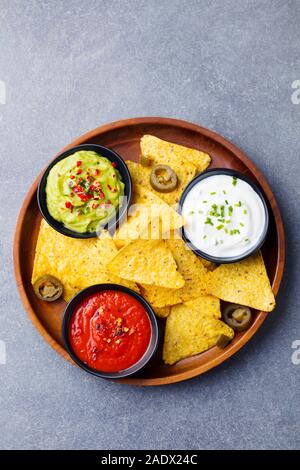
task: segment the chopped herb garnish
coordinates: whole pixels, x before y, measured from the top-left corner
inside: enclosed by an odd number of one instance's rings
[[[251,241],[250,240],[247,236],[244,240],[247,242],[247,241]]]
[[[244,225],[241,221],[240,224],[240,226],[244,227]]]
[[[206,239],[207,237],[206,233],[204,236],[203,234],[203,239]]]
[[[223,194],[226,194],[226,192],[227,191],[223,190]]]
[[[221,217],[224,218],[225,214],[225,211],[224,213],[225,209],[225,206],[223,205],[221,205],[220,208]]]
[[[242,212],[245,214],[247,214],[247,210],[246,209]]]
[[[201,210],[198,211],[199,214],[203,214],[204,212]]]
[[[225,203],[228,205],[229,204],[227,199],[226,201],[225,199]]]
[[[232,183],[235,187],[237,184],[237,177],[233,177]]]
[[[213,226],[214,225],[211,219],[212,218],[207,217],[205,223],[206,224],[212,225]]]
[[[232,229],[234,230],[230,230],[230,235],[240,234],[240,231],[237,229]]]
[[[234,207],[230,206],[228,208],[228,214],[231,216],[233,212],[233,208]]]
[[[227,235],[228,233],[228,229],[226,227],[224,230]]]
[[[195,211],[191,210],[188,215],[193,215],[195,213],[193,212]]]
[[[209,202],[206,200],[201,201],[204,203],[205,203]]]
[[[212,192],[209,194],[213,195],[216,195],[216,192]]]
[[[237,204],[234,205],[237,207],[241,207],[242,204],[240,200]]]
[[[230,224],[231,223],[231,219],[230,221],[229,219],[225,221],[226,224]]]
[[[218,229],[216,230],[220,230],[224,228],[224,226],[225,225],[221,224],[216,227]]]
[[[225,223],[225,219],[224,218],[221,218],[217,219],[218,222]]]

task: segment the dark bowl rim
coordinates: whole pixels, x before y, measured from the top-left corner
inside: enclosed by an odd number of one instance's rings
[[[127,199],[120,209],[118,207],[115,223],[109,228],[114,230],[119,224],[124,217],[129,206],[131,204],[133,192],[132,187],[132,181],[130,173],[124,159],[116,152],[108,147],[96,144],[81,144],[67,149],[55,157],[45,169],[38,183],[37,196],[38,207],[43,217],[52,228],[64,235],[72,238],[81,239],[94,238],[98,236],[96,232],[87,232],[81,233],[73,231],[65,227],[62,223],[55,220],[50,214],[47,207],[46,196],[45,189],[48,175],[51,169],[60,161],[74,153],[81,150],[90,150],[102,154],[111,161],[117,161],[117,168],[121,175],[125,186],[125,195]],[[108,224],[104,224],[103,229],[107,228]]]
[[[180,198],[178,206],[178,211],[182,216],[182,206],[187,195],[194,185],[213,174],[223,174],[237,177],[237,178],[241,179],[250,185],[260,198],[264,208],[265,216],[265,223],[263,232],[257,244],[249,250],[241,255],[233,257],[218,257],[210,255],[196,248],[185,233],[184,227],[180,228],[182,238],[192,251],[199,256],[211,262],[218,264],[228,264],[241,261],[249,257],[257,252],[261,248],[265,241],[268,233],[270,219],[267,202],[262,190],[254,181],[244,174],[238,171],[227,168],[213,168],[201,173],[191,180],[185,188]]]
[[[77,293],[69,302],[66,307],[63,315],[62,328],[62,335],[65,347],[73,361],[81,368],[87,372],[95,376],[106,379],[111,379],[116,380],[134,375],[146,367],[153,357],[157,350],[159,339],[159,330],[156,316],[152,307],[141,295],[129,288],[122,285],[116,284],[103,283],[90,286]],[[71,318],[78,303],[85,298],[94,293],[107,290],[115,290],[126,293],[130,295],[141,303],[148,315],[151,325],[151,337],[148,348],[140,360],[127,369],[119,372],[109,373],[99,371],[88,366],[77,357],[71,346],[69,339],[69,323]]]

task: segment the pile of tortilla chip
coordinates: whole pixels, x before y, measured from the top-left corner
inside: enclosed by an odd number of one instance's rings
[[[197,173],[203,172],[209,165],[211,160],[210,156],[206,153],[162,140],[152,135],[144,135],[141,139],[140,145],[141,149],[141,154],[147,158],[151,162],[151,166],[145,167],[138,163],[128,161],[127,164],[134,183],[138,184],[151,191],[170,205],[178,203],[181,195],[186,185],[195,177]],[[149,182],[152,165],[163,164],[170,166],[175,172],[178,178],[178,183],[177,187],[174,191],[167,193],[163,193],[154,191]]]
[[[127,162],[133,181],[133,200],[127,218],[116,231],[112,238],[105,230],[98,239],[76,239],[65,237],[54,230],[42,221],[37,245],[32,280],[33,284],[43,274],[53,275],[61,281],[64,287],[64,297],[67,302],[80,290],[91,285],[101,283],[114,283],[121,284],[141,293],[152,306],[157,316],[166,319],[163,359],[166,364],[174,364],[180,360],[200,353],[216,345],[220,336],[224,335],[231,340],[234,336],[234,331],[221,320],[220,300],[243,305],[259,310],[270,311],[275,307],[275,301],[261,253],[258,253],[247,259],[238,263],[217,266],[197,256],[189,249],[180,236],[179,229],[184,225],[184,221],[174,208],[179,199],[184,188],[197,173],[205,170],[211,161],[210,156],[206,153],[161,140],[155,136],[146,135],[141,138],[141,153],[149,159],[153,165],[160,164],[167,164],[175,171],[179,179],[179,184],[175,190],[169,193],[161,193],[153,190],[149,182],[151,166],[145,167],[138,163]]]

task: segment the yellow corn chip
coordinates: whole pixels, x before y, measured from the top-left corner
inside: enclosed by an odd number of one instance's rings
[[[150,191],[168,204],[173,205],[178,203],[182,193],[187,184],[193,179],[197,172],[196,166],[191,163],[187,162],[183,165],[180,162],[170,165],[177,175],[178,179],[178,183],[177,187],[172,192],[166,193],[159,192],[152,188],[150,183],[150,179],[151,167],[145,167],[140,164],[130,161],[126,161],[129,170],[134,184],[138,184]]]
[[[120,250],[113,260],[108,263],[107,268],[113,273],[121,276],[122,278],[143,284],[148,284],[164,287],[181,288],[184,284],[184,279],[178,271],[177,266],[171,252],[163,240],[146,240],[138,239],[130,243]]]
[[[166,318],[170,313],[171,310],[169,306],[161,308],[155,308],[155,313],[158,317],[162,318]]]
[[[165,240],[176,262],[180,273],[186,282],[183,287],[179,289],[174,289],[142,285],[142,292],[145,298],[155,307],[163,307],[169,305],[174,305],[207,294],[208,290],[207,289],[207,271],[203,264],[202,259],[196,256],[188,247],[181,238]]]
[[[163,359],[166,364],[174,364],[180,360],[200,353],[216,345],[218,338],[222,334],[232,339],[234,336],[234,331],[227,325],[217,318],[221,317],[219,300],[210,296],[203,296],[196,300],[181,304],[172,307],[170,315],[167,317],[163,353]]]
[[[141,293],[145,298],[155,309],[159,308],[163,308],[167,306],[175,305],[182,302],[182,299],[180,293],[181,289],[173,289],[160,287],[153,285],[149,285],[141,284]]]
[[[202,172],[209,166],[211,159],[207,153],[194,149],[188,148],[174,143],[168,142],[151,135],[144,135],[141,139],[140,145],[141,147],[141,153],[152,160],[154,164],[160,164],[158,163],[166,164],[171,166],[179,162],[185,166],[188,161],[197,167],[197,172]]]
[[[106,266],[107,262],[114,258],[118,251],[108,232],[103,231],[100,238],[80,239],[75,239],[62,235],[53,229],[42,219],[37,245],[32,276],[32,284],[41,276],[46,274],[55,276],[61,281],[64,287],[64,297],[67,301],[79,290],[90,285],[104,282],[121,284],[131,288],[137,291],[139,290],[135,283],[122,280],[118,275],[116,276],[106,270]]]
[[[261,252],[258,253],[238,263],[221,265],[211,273],[208,287],[209,293],[218,297],[223,300],[230,302],[248,306],[258,310],[267,311],[272,311],[275,306],[275,299],[265,267]]]
[[[118,241],[119,246],[127,243],[131,240],[137,239],[141,237],[146,239],[151,238],[157,239],[160,238],[160,230],[167,234],[183,226],[184,222],[183,217],[161,199],[152,192],[137,184],[134,187],[134,192],[133,203],[129,209],[128,220],[126,221],[119,227],[114,236],[114,240]],[[161,225],[161,228],[155,226],[153,222],[158,220]]]

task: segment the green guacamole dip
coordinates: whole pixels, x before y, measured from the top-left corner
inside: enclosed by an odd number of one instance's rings
[[[111,215],[118,209],[120,203],[120,199],[124,194],[124,183],[122,182],[120,174],[116,168],[116,164],[110,162],[108,159],[93,151],[79,151],[65,158],[57,163],[50,171],[47,179],[46,190],[46,198],[48,210],[51,216],[56,220],[63,223],[68,228],[79,233],[90,232],[95,232],[100,223],[105,224]]]

